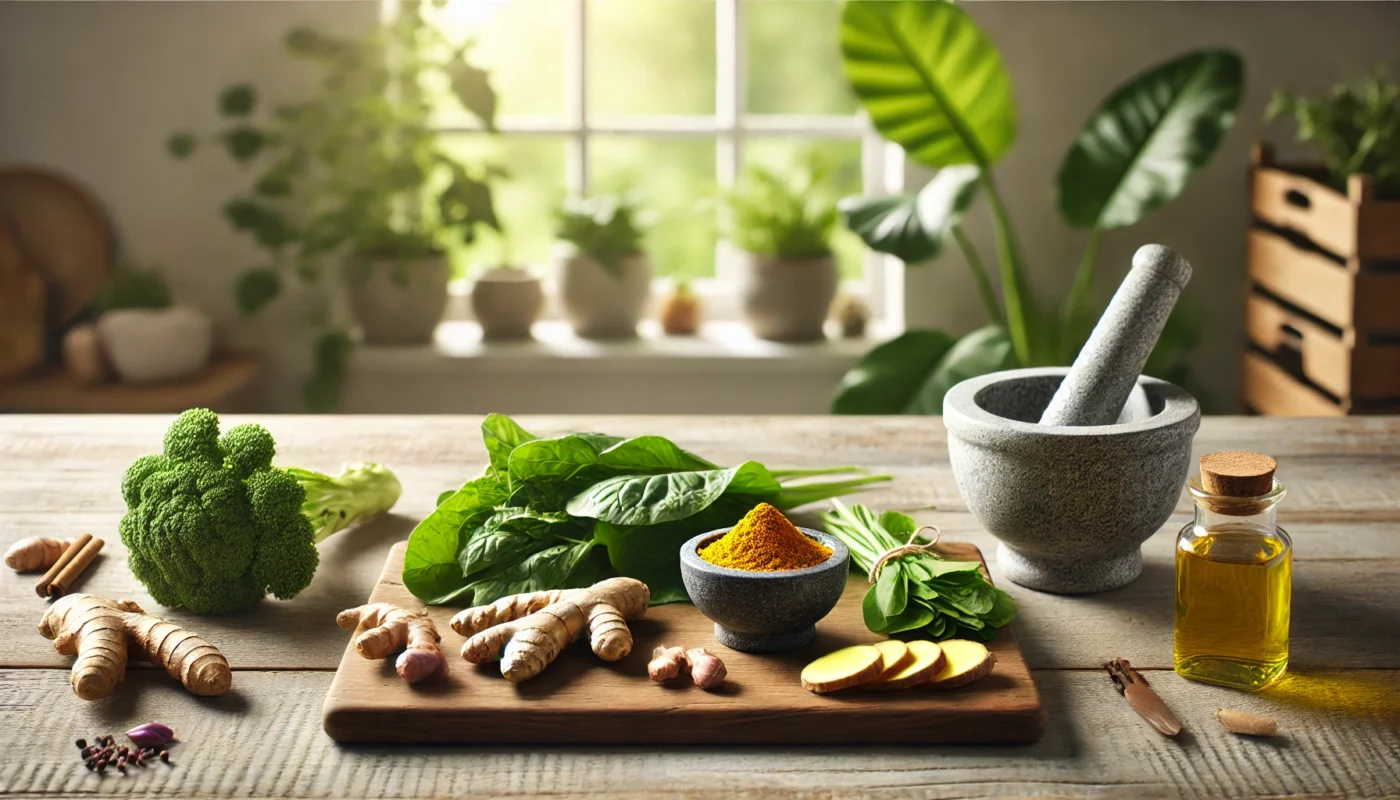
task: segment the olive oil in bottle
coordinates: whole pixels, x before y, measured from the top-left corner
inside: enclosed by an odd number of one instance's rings
[[[1231,452],[1206,455],[1201,460],[1201,476],[1190,480],[1189,489],[1196,507],[1194,521],[1183,528],[1177,537],[1174,662],[1176,671],[1185,678],[1249,690],[1263,689],[1283,675],[1287,665],[1290,617],[1292,544],[1286,533],[1276,525],[1276,507],[1287,489],[1273,478],[1277,463],[1271,458],[1255,453]]]

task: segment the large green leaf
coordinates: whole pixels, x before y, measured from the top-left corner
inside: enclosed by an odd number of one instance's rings
[[[943,168],[919,192],[891,196],[845,198],[839,207],[847,226],[873,250],[895,256],[909,265],[916,265],[936,258],[941,252],[944,238],[961,219],[975,197],[980,170],[971,164]]]
[[[418,525],[410,535],[404,561],[403,583],[419,599],[432,604],[443,600],[466,583],[459,557],[463,537],[469,534],[474,527],[493,513],[496,506],[506,500],[507,491],[503,483],[490,474],[469,482],[442,503]]]
[[[526,431],[506,415],[492,413],[483,420],[481,427],[483,441],[487,450],[492,469],[501,477],[507,474],[510,454],[518,445],[537,439],[534,435]]]
[[[843,377],[832,403],[832,412],[836,414],[894,414],[907,413],[927,378],[956,341],[945,331],[925,329],[909,331],[872,349],[861,361]]]
[[[1058,176],[1059,210],[1069,224],[1078,227],[1118,228],[1134,224],[1145,215],[1180,195],[1193,174],[1208,162],[1232,126],[1243,93],[1244,69],[1241,57],[1227,50],[1193,52],[1137,75],[1108,97],[1087,123],[1063,163]]]
[[[749,461],[733,468],[678,472],[646,476],[625,475],[603,481],[591,487],[569,501],[567,508],[569,514],[580,517],[590,517],[621,526],[647,526],[676,521],[693,516],[706,509],[727,491],[758,495],[762,498],[779,494],[783,489],[760,463]]]
[[[1016,138],[1017,117],[1010,81],[995,45],[961,8],[940,0],[849,0],[843,12],[841,43],[847,77],[880,134],[902,146],[914,161],[937,168],[960,164],[975,164],[986,170],[1005,156]]]
[[[911,404],[909,412],[919,414],[942,414],[944,397],[950,388],[963,380],[1014,367],[1017,363],[1009,336],[1005,328],[994,324],[969,333],[952,346],[929,375]]]

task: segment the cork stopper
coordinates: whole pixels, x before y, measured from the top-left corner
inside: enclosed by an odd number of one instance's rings
[[[1246,451],[1226,451],[1201,456],[1200,463],[1202,489],[1211,494],[1238,497],[1258,497],[1269,493],[1273,487],[1274,474],[1277,468],[1277,461],[1270,456]]]

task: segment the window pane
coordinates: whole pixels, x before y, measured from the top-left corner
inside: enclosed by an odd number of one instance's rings
[[[588,12],[589,110],[592,115],[714,114],[715,104],[715,10],[713,0],[588,0]]]
[[[450,155],[469,165],[478,165],[488,160],[505,168],[511,177],[495,182],[493,193],[496,211],[504,229],[504,238],[484,231],[473,246],[458,248],[452,255],[454,274],[460,276],[466,273],[469,266],[478,264],[525,263],[546,263],[554,232],[554,211],[564,199],[565,141],[563,137],[492,136],[483,134],[458,134],[447,137],[444,143]]]
[[[637,137],[598,136],[590,140],[593,193],[598,194],[636,193],[657,217],[646,239],[656,275],[693,278],[713,275],[714,253],[717,231],[709,199],[715,195],[714,171],[715,145],[713,139],[656,139]]]
[[[859,141],[830,139],[804,139],[769,137],[757,137],[746,140],[743,153],[745,165],[756,164],[772,169],[783,170],[792,168],[801,158],[813,153],[833,171],[830,180],[834,193],[833,202],[841,197],[860,194],[862,190],[861,169],[861,145]],[[838,226],[832,242],[842,277],[859,278],[864,275],[863,261],[865,249],[858,237],[842,226]]]
[[[748,88],[748,109],[751,113],[850,114],[857,110],[857,103],[844,75],[839,43],[841,7],[837,0],[745,0],[749,73]]]
[[[498,114],[561,115],[565,114],[564,89],[564,28],[568,18],[566,0],[451,0],[435,18],[441,28],[455,43],[473,38],[475,43],[468,60],[490,73],[490,81],[498,96]]]

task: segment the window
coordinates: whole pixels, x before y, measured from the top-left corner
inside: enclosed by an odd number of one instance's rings
[[[751,163],[782,167],[808,150],[816,150],[836,166],[842,193],[880,193],[901,188],[903,159],[865,123],[842,73],[839,49],[840,0],[452,0],[441,12],[440,23],[454,39],[473,38],[472,61],[488,70],[499,97],[498,135],[488,135],[460,119],[442,118],[454,150],[467,157],[489,156],[512,175],[497,187],[497,209],[509,231],[503,241],[484,239],[458,255],[459,266],[510,260],[546,263],[552,238],[552,211],[566,194],[639,193],[657,217],[647,242],[658,277],[698,279],[720,293],[732,273],[727,249],[718,238],[712,199]],[[841,229],[834,244],[843,277],[867,287],[875,315],[886,312],[888,261],[866,251],[853,234]]]

